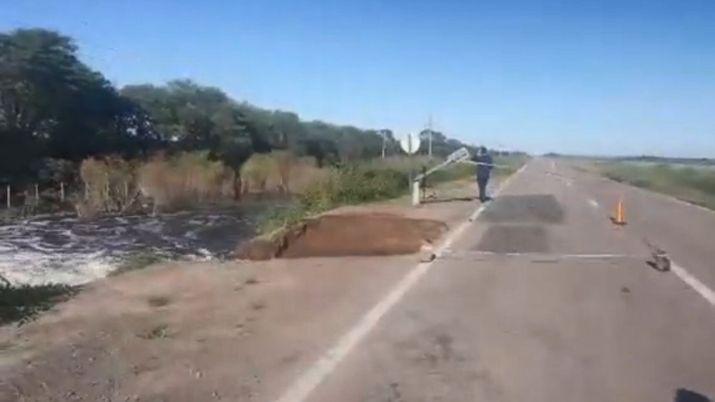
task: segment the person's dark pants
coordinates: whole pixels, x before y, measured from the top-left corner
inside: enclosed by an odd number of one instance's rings
[[[479,190],[479,198],[481,202],[485,202],[488,198],[486,190],[487,185],[489,178],[487,177],[477,177],[477,182]]]

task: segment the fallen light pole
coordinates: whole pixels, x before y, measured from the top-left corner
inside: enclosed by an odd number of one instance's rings
[[[415,177],[412,182],[412,203],[414,207],[420,204],[420,182],[430,174],[456,163],[468,163],[474,165],[481,165],[490,166],[496,168],[510,168],[507,165],[493,164],[478,162],[471,160],[469,152],[465,147],[463,147],[449,155],[445,161],[435,166],[423,173]]]
[[[468,149],[464,147],[454,152],[447,157],[445,161],[431,168],[425,172],[414,177],[412,184],[412,205],[416,206],[420,204],[420,182],[429,175],[437,171],[453,164],[469,160],[470,155]]]

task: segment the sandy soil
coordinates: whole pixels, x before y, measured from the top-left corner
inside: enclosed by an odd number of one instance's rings
[[[58,306],[35,321],[20,327],[10,326],[0,327],[0,401],[152,401],[269,400],[276,397],[305,366],[315,360],[342,331],[361,316],[391,285],[416,263],[417,255],[404,256],[280,259],[263,262],[187,263],[169,263],[94,282],[72,300]],[[474,201],[435,202],[419,208],[407,207],[403,199],[392,202],[340,209],[334,214],[385,213],[444,222],[448,227],[465,218],[475,207]],[[456,185],[442,194],[463,198],[474,190],[469,187]]]
[[[438,239],[446,229],[446,224],[436,220],[406,218],[398,215],[382,213],[345,213],[326,215],[309,221],[306,225],[304,233],[289,244],[281,254],[281,258],[291,258],[315,256],[384,255],[407,254],[418,252],[424,243],[430,244]]]

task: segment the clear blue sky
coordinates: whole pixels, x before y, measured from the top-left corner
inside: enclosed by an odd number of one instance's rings
[[[36,1],[0,0],[0,31],[21,27],[43,27],[55,29],[76,38],[83,59],[118,85],[147,82],[161,83],[173,78],[191,78],[201,83],[220,87],[234,97],[264,107],[291,110],[308,119],[317,119],[369,128],[392,128],[398,133],[421,129],[431,112],[439,130],[468,142],[539,152],[552,151],[597,154],[649,154],[715,157],[715,0],[658,1],[544,1],[522,2],[498,1],[226,1]]]

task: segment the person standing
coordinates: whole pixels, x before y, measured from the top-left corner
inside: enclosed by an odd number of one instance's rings
[[[478,148],[475,160],[477,163],[477,182],[479,189],[479,198],[482,203],[489,199],[486,192],[486,188],[489,180],[491,171],[493,167],[493,159],[484,146]]]

